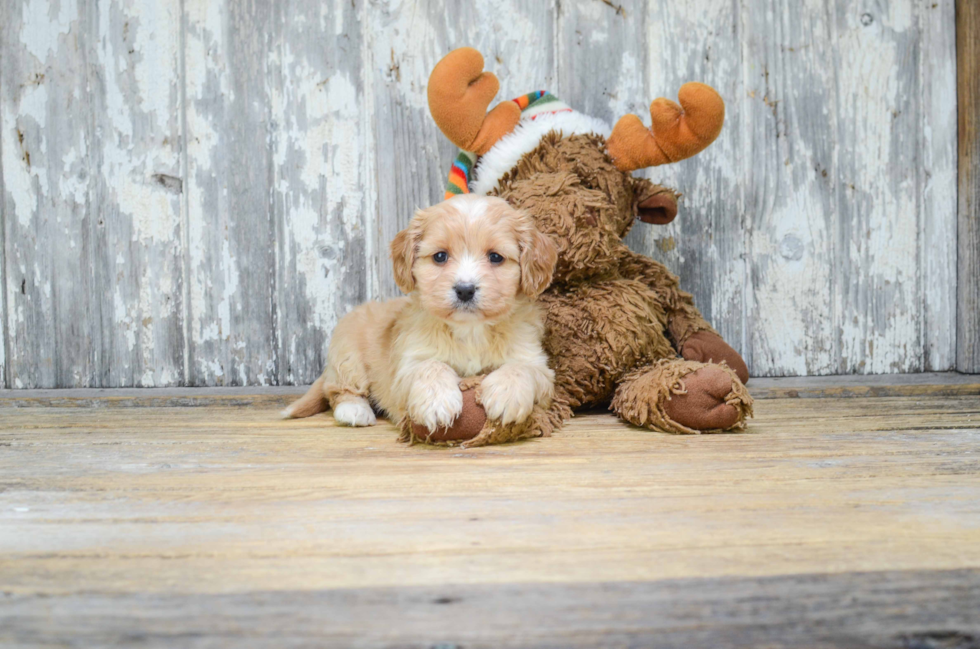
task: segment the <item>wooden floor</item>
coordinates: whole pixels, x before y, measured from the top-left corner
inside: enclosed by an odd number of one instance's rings
[[[980,647],[980,387],[978,377],[937,377],[933,383],[910,381],[873,392],[903,396],[860,397],[760,383],[761,398],[747,433],[677,437],[628,427],[606,414],[581,415],[554,437],[505,446],[468,450],[402,446],[390,425],[356,430],[335,427],[329,415],[291,422],[276,419],[287,393],[196,403],[191,395],[172,407],[140,407],[139,399],[55,401],[6,394],[0,401],[0,646],[279,647],[723,647]]]

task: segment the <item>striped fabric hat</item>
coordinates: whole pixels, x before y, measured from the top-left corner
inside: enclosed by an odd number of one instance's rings
[[[571,113],[571,108],[546,91],[538,90],[511,100],[521,108],[521,120],[533,120],[542,115],[553,115],[566,112]],[[478,161],[478,156],[472,152],[460,150],[450,169],[449,175],[444,198],[448,199],[456,195],[470,193],[470,183],[473,171]]]

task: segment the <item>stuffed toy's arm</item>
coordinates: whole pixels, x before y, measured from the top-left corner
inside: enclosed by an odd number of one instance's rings
[[[680,290],[678,279],[661,264],[651,259],[628,251],[621,262],[620,269],[623,276],[644,281],[660,298],[660,302],[666,313],[668,332],[679,353],[687,360],[706,362],[725,362],[744,384],[749,378],[747,366],[739,353],[729,346],[703,317],[694,305],[693,296],[689,293]]]
[[[664,266],[655,260],[629,251],[620,263],[620,271],[622,276],[644,282],[660,297],[659,301],[668,316],[668,331],[675,345],[680,349],[690,336],[700,331],[714,331],[710,324],[705,321],[694,304],[692,295],[679,289],[678,279]]]

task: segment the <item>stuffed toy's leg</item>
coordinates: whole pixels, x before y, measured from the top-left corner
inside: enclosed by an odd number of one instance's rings
[[[636,425],[667,432],[691,434],[712,431],[736,430],[744,427],[745,419],[752,415],[752,399],[734,371],[725,365],[678,359],[665,359],[633,371],[622,380],[613,399],[611,408],[623,418]]]
[[[644,256],[629,252],[624,255],[620,268],[622,276],[640,280],[645,283],[659,296],[660,302],[667,316],[667,328],[678,352],[687,360],[709,363],[724,363],[733,370],[743,384],[748,383],[749,377],[747,366],[738,352],[725,342],[702,316],[694,305],[692,295],[680,290],[678,278],[661,264]]]

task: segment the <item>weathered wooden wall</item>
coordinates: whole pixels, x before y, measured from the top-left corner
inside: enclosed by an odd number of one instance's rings
[[[952,369],[956,363],[957,264],[955,0],[840,1],[484,0],[479,2],[368,0],[0,0],[0,180],[3,346],[0,350],[0,383],[10,387],[210,385],[305,383],[317,375],[331,330],[339,317],[363,299],[395,295],[386,246],[417,206],[439,200],[452,148],[427,116],[426,75],[443,54],[463,44],[479,48],[502,81],[501,99],[545,87],[575,107],[612,120],[629,111],[644,115],[652,97],[674,95],[684,80],[714,84],[728,102],[728,121],[720,140],[697,158],[647,173],[686,194],[681,216],[670,227],[637,227],[629,242],[675,269],[710,320],[745,356],[756,375],[906,372]]]
[[[980,4],[971,0],[956,0],[958,103],[958,181],[959,215],[958,226],[958,268],[957,369],[962,372],[980,373]]]

